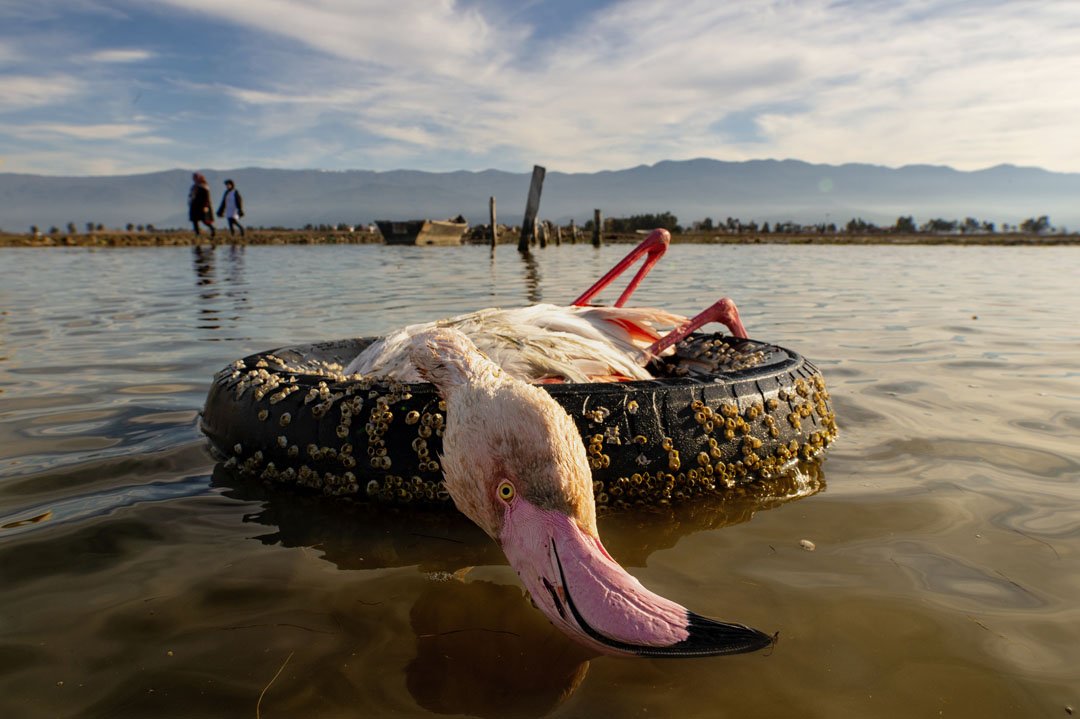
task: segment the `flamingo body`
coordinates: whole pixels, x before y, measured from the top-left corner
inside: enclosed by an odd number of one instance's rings
[[[773,642],[768,635],[749,627],[706,619],[648,590],[618,565],[601,544],[597,531],[591,475],[584,446],[573,421],[548,393],[513,376],[483,355],[462,332],[454,328],[432,328],[413,334],[410,344],[410,360],[422,378],[433,383],[448,404],[442,461],[446,487],[458,508],[498,542],[535,602],[552,623],[581,644],[601,653],[632,656],[681,657],[729,654],[756,650]]]
[[[724,297],[691,319],[661,309],[624,307],[631,294],[670,245],[670,233],[659,227],[568,307],[544,304],[514,309],[491,308],[446,319],[411,325],[389,334],[365,348],[344,370],[346,375],[386,376],[405,382],[417,382],[421,377],[410,356],[411,339],[433,328],[454,327],[469,337],[478,349],[515,378],[530,382],[564,381],[571,382],[595,382],[653,378],[643,367],[652,359],[670,351],[672,347],[702,325],[716,320],[725,324],[735,337],[748,337],[732,300]],[[591,306],[586,303],[642,256],[645,262],[612,307]],[[669,331],[662,336],[656,328],[665,328]]]
[[[410,325],[384,336],[365,349],[344,370],[345,374],[392,377],[403,382],[419,382],[421,377],[410,357],[411,340],[414,336],[435,328],[453,327],[467,335],[481,352],[512,376],[528,382],[555,380],[585,382],[613,379],[651,379],[644,366],[651,357],[644,350],[662,337],[657,329],[680,327],[688,318],[662,310],[649,308],[536,305],[512,309],[490,308],[437,321]]]

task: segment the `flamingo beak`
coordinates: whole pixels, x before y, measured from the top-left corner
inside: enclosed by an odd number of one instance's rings
[[[653,657],[701,657],[749,652],[771,645],[773,637],[744,625],[720,622],[695,614],[678,604],[650,592],[611,558],[598,538],[582,530],[575,520],[560,511],[541,509],[519,496],[506,508],[500,539],[504,552],[542,612],[555,625],[578,642],[602,654]]]

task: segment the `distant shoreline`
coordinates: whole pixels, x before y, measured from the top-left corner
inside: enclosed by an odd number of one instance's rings
[[[276,230],[248,230],[244,237],[230,236],[227,231],[218,231],[213,240],[206,231],[197,236],[190,230],[157,231],[149,232],[106,230],[89,233],[22,234],[0,233],[0,247],[147,247],[213,245],[262,245],[381,244],[383,239],[377,232],[333,230]],[[1080,245],[1080,234],[1064,234],[1042,235],[1015,233],[970,234],[899,233],[770,233],[752,232],[726,234],[710,233],[679,233],[672,236],[672,243],[718,244],[853,245],[963,245],[986,246],[1049,246]],[[603,244],[626,244],[640,241],[643,235],[603,233]],[[499,245],[517,246],[517,231],[500,228]],[[590,244],[592,235],[586,231],[576,244]],[[488,243],[477,239],[466,239],[467,245],[483,245]]]

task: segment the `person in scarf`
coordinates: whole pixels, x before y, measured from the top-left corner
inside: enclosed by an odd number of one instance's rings
[[[200,233],[199,223],[202,222],[208,226],[212,239],[215,235],[214,220],[209,185],[205,177],[199,173],[193,173],[193,183],[189,193],[189,217],[196,235]]]
[[[227,218],[229,226],[230,235],[234,235],[234,226],[239,229],[240,237],[244,237],[244,227],[239,223],[239,218],[244,216],[242,202],[242,198],[231,179],[227,179],[223,182],[227,188],[217,212],[217,216]]]

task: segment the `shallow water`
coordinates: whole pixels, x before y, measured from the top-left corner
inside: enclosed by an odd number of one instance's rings
[[[819,364],[829,385],[842,433],[822,469],[821,490],[792,501],[751,495],[677,507],[669,513],[606,515],[599,525],[607,546],[645,585],[702,613],[781,633],[776,648],[755,654],[695,661],[591,658],[557,633],[523,597],[519,581],[489,539],[457,515],[349,508],[243,483],[216,467],[196,424],[212,373],[237,357],[274,346],[381,332],[401,324],[488,306],[569,301],[628,248],[550,247],[524,259],[507,246],[491,262],[487,249],[348,246],[3,250],[0,277],[0,716],[421,716],[433,713],[481,716],[927,716],[980,717],[1061,716],[1080,705],[1080,325],[1076,318],[1080,251],[1074,248],[674,246],[634,297],[637,302],[691,314],[723,294],[736,298],[751,336],[796,349]]]

